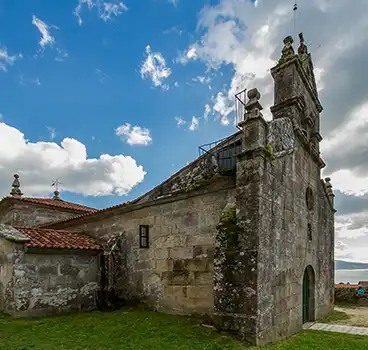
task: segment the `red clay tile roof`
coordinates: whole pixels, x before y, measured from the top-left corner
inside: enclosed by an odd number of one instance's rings
[[[24,234],[31,239],[29,242],[25,243],[25,246],[29,247],[33,247],[55,249],[71,249],[94,250],[100,250],[103,248],[95,240],[85,235],[68,231],[62,230],[45,229],[33,228],[16,228],[16,229]]]
[[[335,284],[335,288],[343,288],[354,287],[358,287],[361,285],[359,284],[352,284],[338,283],[340,284]]]
[[[50,198],[40,198],[26,197],[16,198],[8,196],[7,198],[13,200],[22,201],[37,204],[50,206],[60,208],[87,213],[93,213],[98,211],[97,209],[88,207],[81,205],[69,202],[62,200],[57,200]]]
[[[45,227],[46,228],[50,226],[51,227],[55,225],[62,224],[68,222],[72,222],[76,221],[77,222],[81,219],[92,216],[93,218],[94,214],[100,214],[111,211],[118,208],[124,208],[128,206],[136,203],[140,198],[137,198],[137,199],[110,207],[98,210],[94,211],[96,212],[91,212],[75,216],[74,217],[65,219],[58,221],[48,223],[38,226],[41,228]]]

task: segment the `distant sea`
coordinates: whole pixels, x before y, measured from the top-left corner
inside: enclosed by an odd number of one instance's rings
[[[335,270],[335,283],[339,283],[341,282],[345,283],[350,282],[348,283],[354,284],[358,283],[360,281],[368,281],[368,269],[360,270],[358,270],[354,269],[356,270]]]

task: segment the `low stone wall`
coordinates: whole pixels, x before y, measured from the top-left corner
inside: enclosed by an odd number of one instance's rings
[[[14,271],[12,283],[14,294],[14,304],[6,311],[14,317],[31,317],[49,314],[62,313],[74,311],[88,311],[96,309],[97,305],[97,295],[100,280],[98,259],[98,255],[87,252],[65,251],[58,251],[53,250],[48,252],[39,250],[35,248],[25,253],[22,249],[18,249],[15,254],[18,261],[14,264]]]
[[[365,294],[363,295],[357,295],[357,292],[358,288],[356,287],[337,287],[339,288],[335,288],[335,304],[351,304],[361,306],[368,306],[368,287],[365,287]]]

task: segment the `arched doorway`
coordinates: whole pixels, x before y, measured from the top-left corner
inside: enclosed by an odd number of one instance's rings
[[[315,320],[315,276],[313,268],[309,264],[306,268],[304,272],[303,281],[303,323],[310,322]]]

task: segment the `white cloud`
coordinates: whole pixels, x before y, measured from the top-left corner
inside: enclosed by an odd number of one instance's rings
[[[96,68],[95,71],[96,74],[99,78],[100,83],[104,83],[104,82],[108,76],[108,75],[101,70]]]
[[[150,135],[150,131],[146,128],[142,128],[138,126],[133,126],[132,128],[131,124],[127,123],[123,125],[118,127],[115,131],[117,136],[120,136],[127,143],[131,145],[143,145],[147,146],[148,145],[152,142],[152,138]]]
[[[79,25],[82,25],[83,21],[81,15],[82,7],[86,7],[90,10],[96,8],[98,13],[99,18],[106,22],[110,21],[113,17],[117,17],[128,10],[127,6],[123,2],[119,1],[115,1],[111,2],[100,0],[78,0],[78,4],[73,13],[77,18]]]
[[[207,121],[208,119],[208,117],[211,111],[211,108],[209,104],[207,104],[205,105],[204,120]]]
[[[65,60],[69,55],[67,51],[66,53],[66,51],[59,48],[56,48],[57,56],[55,58],[56,61],[61,62],[65,61]]]
[[[7,48],[3,47],[2,49],[0,46],[0,70],[6,72],[7,70],[7,66],[12,66],[16,60],[23,58],[21,54],[15,55],[12,56],[8,54]]]
[[[161,53],[157,52],[151,52],[149,44],[146,48],[146,52],[147,56],[145,60],[142,64],[140,70],[141,76],[143,80],[147,78],[151,79],[154,86],[163,88],[168,90],[168,86],[162,84],[163,80],[168,78],[171,74],[171,69],[166,66],[166,62]]]
[[[202,76],[198,76],[194,78],[192,78],[192,81],[198,82],[202,84],[209,84],[211,82],[211,78],[209,77]]]
[[[34,84],[38,86],[41,86],[41,83],[39,78],[25,78],[23,74],[19,74],[19,81],[20,85],[24,86],[27,83]]]
[[[45,127],[48,129],[50,138],[51,141],[55,139],[56,135],[56,129],[52,127],[47,127],[49,126]]]
[[[179,87],[179,83],[177,81],[175,82],[174,83],[174,87]]]
[[[186,121],[180,117],[175,117],[176,123],[177,121],[177,126],[179,127],[187,123],[186,122]]]
[[[196,48],[194,47],[190,47],[185,53],[180,55],[179,57],[176,61],[181,63],[185,65],[187,63],[191,60],[195,60],[197,59],[197,55]]]
[[[199,126],[199,119],[198,117],[194,117],[193,115],[191,125],[189,126],[189,130],[192,131],[198,130]]]
[[[169,2],[170,3],[176,7],[177,7],[177,6],[179,2],[179,0],[168,0]]]
[[[48,25],[34,15],[32,17],[32,24],[34,24],[40,32],[42,36],[41,40],[40,40],[39,44],[41,48],[45,48],[47,46],[51,46],[56,43],[55,42],[55,38],[50,34],[50,29],[53,28],[57,29],[59,28],[53,25]]]
[[[132,157],[121,155],[112,156],[108,154],[103,154],[98,158],[88,158],[85,145],[73,138],[66,138],[59,144],[52,142],[31,142],[24,138],[24,134],[15,128],[0,122],[0,195],[5,196],[11,191],[12,174],[19,173],[21,182],[21,188],[26,196],[48,195],[50,191],[50,181],[55,178],[62,179],[64,190],[85,195],[97,196],[112,195],[127,195],[138,183],[142,182],[146,173],[142,166],[138,166]]]
[[[327,173],[333,180],[333,184],[334,188],[339,190],[343,193],[350,195],[363,195],[368,193],[368,168],[366,162],[356,161],[356,165],[348,162],[359,157],[365,158],[366,153],[368,149],[368,99],[360,106],[352,111],[351,115],[347,116],[346,121],[334,130],[331,130],[330,136],[323,140],[321,144],[322,155],[328,160],[330,160],[333,171]],[[340,165],[338,168],[334,165],[339,163]]]

